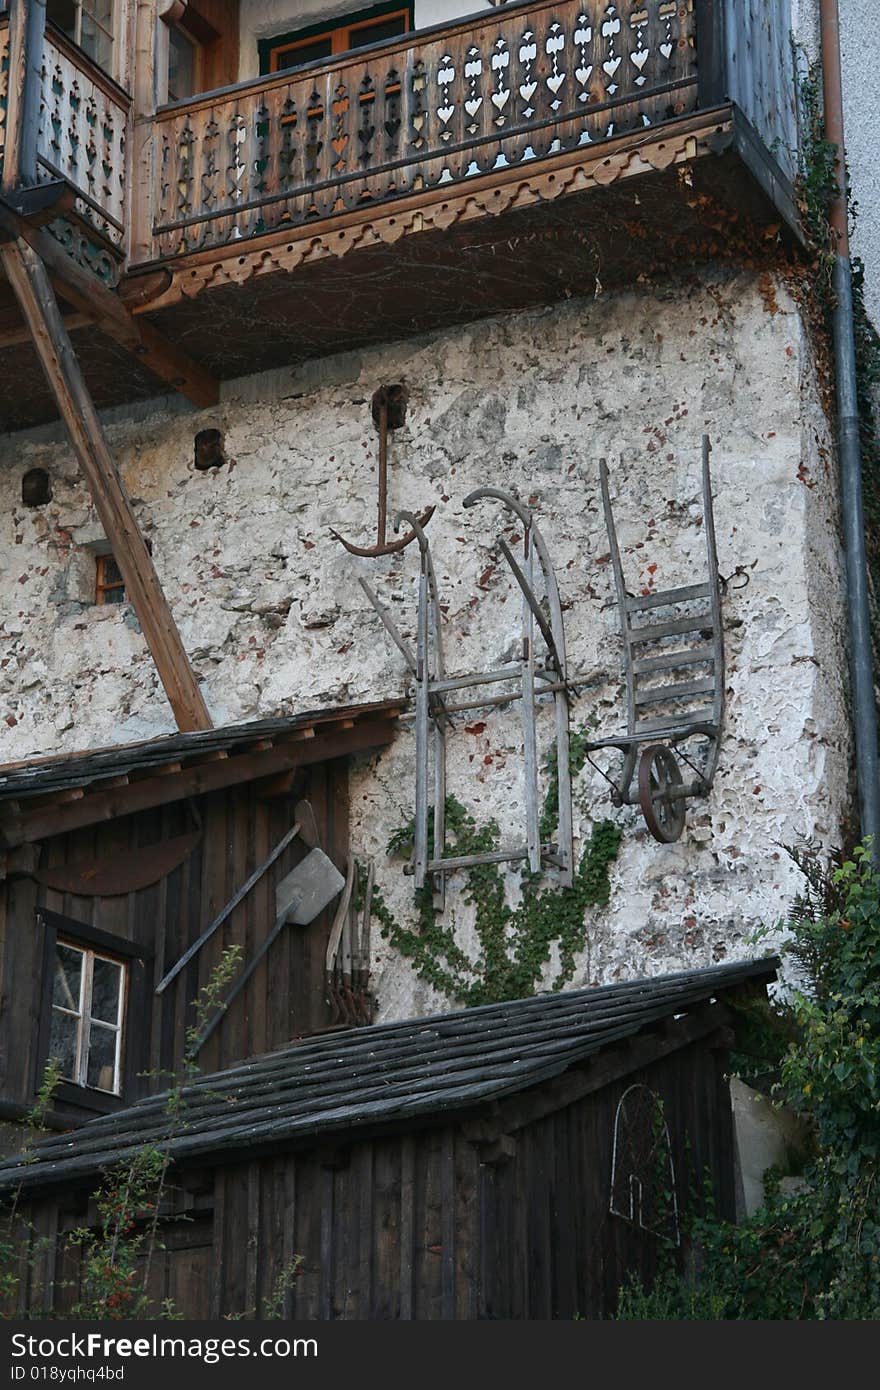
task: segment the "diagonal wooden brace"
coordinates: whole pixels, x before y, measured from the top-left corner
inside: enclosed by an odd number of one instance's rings
[[[39,256],[23,239],[0,246],[0,259],[23,314],[73,448],[88,483],[99,516],[166,693],[181,731],[211,729],[212,723],[139,526],[119,476],[80,367],[63,322],[47,271]]]

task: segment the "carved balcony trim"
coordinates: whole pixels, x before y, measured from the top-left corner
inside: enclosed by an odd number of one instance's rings
[[[322,221],[282,230],[251,244],[197,251],[164,265],[172,277],[161,293],[133,306],[133,313],[157,312],[215,287],[245,283],[256,277],[294,270],[301,264],[327,258],[340,258],[359,248],[380,243],[391,245],[412,234],[444,230],[458,223],[498,216],[511,209],[528,207],[691,162],[726,150],[733,140],[734,114],[729,103],[656,128],[637,137],[629,135],[532,165],[527,172],[508,169],[470,181],[465,187],[457,185],[414,195],[389,207],[372,206],[352,213],[330,216]],[[134,274],[128,281],[128,293],[141,277]]]

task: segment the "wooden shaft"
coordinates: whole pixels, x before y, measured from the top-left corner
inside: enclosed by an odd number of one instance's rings
[[[301,827],[297,821],[275,847],[270,854],[255,870],[198,938],[169,970],[154,990],[157,995],[161,994],[173,980],[239,905],[291,842],[300,833]]]
[[[225,1016],[231,1005],[248,982],[280,934],[287,921],[290,908],[286,908],[284,912],[277,916],[266,938],[246,967],[233,984],[226,997],[194,1043],[188,1054],[189,1058],[195,1058]]]
[[[102,524],[173,711],[180,731],[208,730],[212,723],[139,526],[122,484],[64,324],[45,267],[30,245],[19,239],[0,248],[4,270],[19,303],[75,453],[86,478]]]

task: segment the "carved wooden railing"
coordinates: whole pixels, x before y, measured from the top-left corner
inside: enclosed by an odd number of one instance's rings
[[[246,83],[159,111],[155,126],[152,259],[163,259],[252,237],[545,158],[691,112],[698,104],[698,29],[694,8],[707,10],[706,0],[554,0],[491,14],[317,65],[309,70]]]
[[[38,180],[64,178],[77,190],[76,211],[81,219],[115,247],[122,248],[125,240],[126,190],[126,138],[130,101],[126,94],[82,53],[56,30],[47,30],[44,40],[38,138]]]
[[[50,28],[43,38],[37,143],[37,181],[65,178],[77,192],[75,208],[79,221],[68,221],[55,232],[68,244],[69,251],[106,278],[112,278],[110,247],[125,251],[127,190],[126,141],[130,102],[126,94],[58,31]],[[3,162],[9,71],[9,33],[8,6],[0,0],[0,170]],[[92,242],[90,232],[99,234]]]

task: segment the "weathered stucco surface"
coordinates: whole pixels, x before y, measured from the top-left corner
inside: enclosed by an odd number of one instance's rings
[[[410,636],[415,620],[417,551],[379,562],[353,559],[329,536],[331,527],[366,543],[375,531],[376,441],[368,404],[377,386],[403,380],[411,393],[406,427],[392,438],[390,507],[438,505],[429,529],[446,617],[447,666],[458,673],[512,656],[519,629],[520,603],[493,543],[502,519],[491,503],[467,512],[461,499],[478,484],[500,484],[530,500],[555,561],[566,614],[570,661],[584,681],[572,720],[610,734],[623,727],[619,635],[597,479],[598,459],[607,458],[627,571],[633,590],[699,580],[706,565],[699,478],[700,434],[710,432],[721,573],[745,566],[752,582],[726,596],[727,718],[713,796],[691,803],[684,838],[670,847],[652,841],[636,811],[611,809],[604,781],[587,767],[574,788],[579,845],[595,819],[610,815],[625,827],[609,908],[591,923],[589,951],[578,961],[574,984],[706,964],[747,953],[746,934],[777,919],[798,878],[781,847],[801,834],[836,842],[849,791],[836,490],[828,439],[799,314],[779,283],[721,270],[686,288],[641,288],[613,298],[603,296],[231,384],[213,413],[163,412],[108,424],[109,436],[217,723],[396,695],[407,687],[406,671],[356,583],[368,576]],[[68,449],[45,432],[5,440],[0,447],[0,759],[123,741],[171,730],[169,711],[129,608],[95,608],[88,600],[98,528]],[[376,859],[378,883],[398,918],[411,911],[411,881],[384,852],[389,833],[413,811],[413,739],[409,723],[389,751],[357,768],[352,779],[354,848]],[[518,836],[520,738],[516,712],[477,714],[450,739],[450,789],[483,820],[494,815],[510,840]],[[433,1008],[441,1003],[375,934],[375,981],[384,1018]],[[193,469],[193,433],[210,425],[224,430],[228,466],[206,474]],[[51,473],[55,499],[41,510],[21,507],[20,476],[37,464]],[[448,912],[467,944],[470,928],[458,881],[453,881]],[[550,712],[538,726],[546,750]]]
[[[853,205],[856,214],[851,253],[862,260],[865,270],[865,304],[875,326],[880,326],[880,161],[877,154],[877,123],[876,100],[878,65],[880,61],[876,6],[869,0],[840,0],[840,42],[847,164]],[[792,24],[794,40],[802,49],[808,61],[817,61],[821,53],[819,0],[792,0]]]

